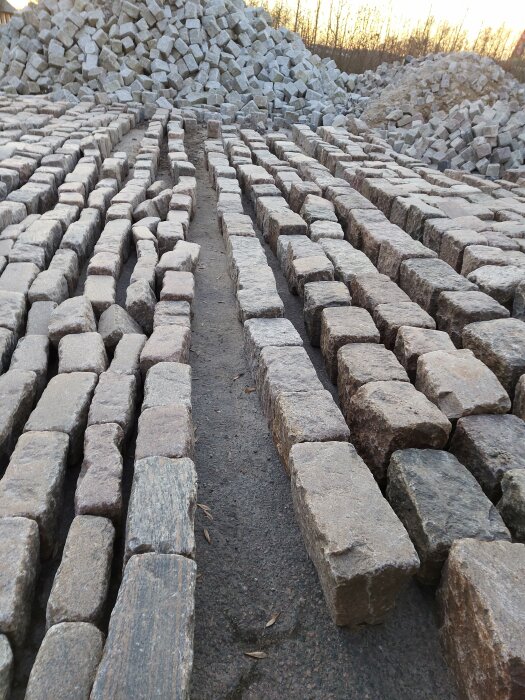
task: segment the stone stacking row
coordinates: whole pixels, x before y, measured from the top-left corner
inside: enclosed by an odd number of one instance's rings
[[[32,299],[30,282],[21,297],[30,307],[25,337],[20,339],[9,370],[1,379],[15,409],[6,419],[6,460],[11,442],[17,444],[0,485],[1,547],[8,565],[2,570],[0,698],[8,693],[14,651],[22,645],[29,621],[39,559],[54,556],[66,466],[83,458],[75,496],[75,514],[46,607],[47,632],[30,675],[27,697],[88,695],[94,682],[93,697],[105,697],[107,683],[118,686],[121,698],[139,692],[134,674],[141,668],[136,659],[122,656],[120,624],[136,619],[135,634],[153,637],[144,642],[159,666],[157,675],[141,674],[143,698],[153,693],[187,695],[192,655],[193,595],[195,579],[193,524],[196,492],[191,415],[191,377],[188,363],[193,274],[199,247],[184,241],[195,202],[196,178],[181,176],[173,189],[168,182],[155,181],[161,149],[169,131],[171,175],[185,162],[182,113],[158,109],[147,127],[129,177],[125,153],[91,155],[92,174],[72,171],[76,203],[58,204],[83,211],[72,218],[50,262],[67,253],[65,297],[76,292],[80,269],[87,269],[82,297]],[[122,488],[124,450],[132,433],[144,382],[144,399],[137,438],[135,471],[125,539],[124,580],[105,648],[103,634],[115,536],[124,515]],[[138,258],[127,293],[126,310],[115,303],[115,286],[134,241]],[[48,343],[58,356],[58,374],[48,382]],[[150,629],[149,612],[159,610],[159,630]],[[178,667],[151,640],[180,656]],[[132,112],[117,111],[119,122],[134,124]],[[21,335],[27,320],[19,310],[18,330]],[[174,277],[167,293],[167,276],[184,275],[183,285]],[[182,587],[176,597],[172,589],[174,580]],[[141,628],[144,611],[148,611],[148,626]],[[14,428],[25,431],[16,443]],[[165,260],[177,248],[178,259]],[[3,232],[14,233],[9,223]],[[91,211],[93,224],[84,217]],[[168,629],[164,616],[174,623]],[[177,645],[172,636],[182,634]],[[37,406],[26,419],[38,396]],[[4,315],[11,309],[2,304]]]
[[[304,348],[300,336],[288,320],[280,317],[266,318],[264,313],[244,320],[245,348],[265,414],[278,452],[291,479],[293,499],[308,551],[316,565],[330,613],[337,624],[354,626],[381,621],[392,607],[403,584],[417,570],[418,558],[403,527],[383,496],[363,461],[349,442],[349,431],[340,411],[329,392],[324,389]],[[254,203],[265,238],[270,236],[274,212],[284,210],[286,202],[272,209],[280,197],[268,190],[275,187],[262,167],[251,164],[251,153],[229,129],[223,133],[223,142],[232,164],[229,170],[219,142],[207,143],[210,178],[216,182],[225,171],[237,175],[244,190]],[[232,277],[235,282],[241,275],[275,283],[272,272],[267,265],[250,217],[242,213],[242,200],[238,190],[234,201],[238,211],[229,211],[230,201],[221,200],[219,183],[219,216],[230,259]],[[247,240],[263,254],[243,259],[239,270],[235,255],[238,245]],[[355,546],[359,548],[361,560],[357,567],[351,552]],[[346,501],[350,497],[356,502],[355,511],[349,512]]]
[[[283,169],[281,190],[296,193],[295,205],[310,225],[323,220],[335,225],[334,211],[348,240],[334,240],[327,238],[322,248],[334,266],[334,277],[319,271],[323,264],[307,242],[305,256],[310,258],[310,274],[323,276],[304,285],[306,326],[315,343],[319,342],[333,380],[337,375],[341,404],[357,448],[380,482],[388,477],[387,498],[409,533],[420,558],[418,576],[424,583],[438,583],[447,554],[452,551],[441,586],[444,648],[464,692],[485,692],[484,697],[494,697],[498,683],[505,683],[511,693],[516,683],[511,660],[513,654],[522,661],[525,655],[522,637],[512,641],[506,622],[499,619],[506,605],[523,610],[524,596],[522,584],[506,596],[499,587],[500,598],[480,589],[475,567],[507,565],[509,558],[522,556],[521,545],[510,545],[510,533],[489,499],[499,499],[503,472],[510,470],[502,484],[509,483],[509,493],[498,505],[515,537],[519,531],[515,522],[524,516],[520,486],[523,464],[520,446],[525,425],[519,417],[504,415],[512,406],[506,388],[513,394],[502,367],[473,352],[456,348],[444,331],[436,331],[433,317],[442,296],[458,294],[463,304],[472,293],[479,303],[471,306],[471,313],[482,313],[483,304],[497,310],[500,305],[467,281],[431,251],[387,219],[344,179],[334,177],[335,168],[355,170],[363,144],[352,144],[348,155],[300,126],[295,136],[332,168],[301,152],[282,135],[272,134],[267,139],[282,161],[272,161],[258,135],[245,133],[256,162],[264,163],[269,171]],[[466,548],[472,555],[472,576],[464,586],[482,597],[472,608],[478,615],[472,620],[457,609],[458,581],[452,572],[462,565],[455,542],[471,539],[501,542]],[[477,664],[465,664],[464,642],[478,625],[492,638],[488,649],[483,649],[487,662],[498,667],[497,679],[477,679]],[[415,380],[420,398],[442,410],[419,426],[402,425],[405,416],[413,412],[419,418],[426,413],[408,379]],[[499,621],[485,628],[480,608],[488,603]],[[448,418],[455,427],[449,452],[421,447],[446,447],[450,424]],[[498,579],[504,587],[519,576],[518,569]],[[335,248],[340,254],[346,247],[346,264],[328,253]],[[352,306],[343,290],[334,286],[343,280],[348,284]],[[365,274],[359,269],[364,259],[353,255],[365,252],[367,261]],[[469,643],[469,654],[482,653],[476,642]],[[314,308],[321,315],[321,326],[316,328]],[[289,275],[290,289],[301,291]],[[417,322],[422,311],[426,316],[426,323]],[[366,338],[359,337],[363,321]],[[286,166],[295,166],[296,173],[286,171]],[[424,266],[437,262],[435,270]],[[377,273],[381,263],[386,274]],[[501,306],[503,319],[509,313]],[[385,346],[376,345],[381,337]],[[331,352],[334,341],[339,348]]]

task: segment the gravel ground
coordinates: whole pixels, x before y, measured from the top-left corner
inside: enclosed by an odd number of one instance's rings
[[[196,523],[198,578],[196,602],[195,654],[192,693],[193,700],[273,700],[362,699],[379,700],[451,700],[456,694],[441,655],[437,635],[433,592],[412,584],[402,596],[397,608],[385,624],[353,632],[335,627],[329,617],[314,567],[308,559],[293,512],[288,481],[275,450],[255,392],[245,391],[254,385],[243,354],[241,326],[237,319],[232,285],[227,271],[224,245],[217,226],[215,197],[203,165],[202,131],[190,137],[187,144],[190,159],[197,165],[198,196],[197,213],[188,238],[202,246],[196,282],[191,361],[193,372],[193,413],[197,431],[196,462],[199,479],[199,502],[211,508],[212,521],[199,508]],[[271,252],[269,256],[286,309],[286,314],[304,337],[299,300],[291,296]],[[324,383],[329,386],[319,352],[305,344]],[[251,651],[264,651],[268,657],[257,661],[244,655]],[[280,614],[273,627],[264,627],[276,613]]]

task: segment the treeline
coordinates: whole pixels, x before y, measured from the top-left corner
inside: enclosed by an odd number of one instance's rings
[[[525,81],[525,59],[509,59],[513,48],[512,39],[514,30],[504,25],[496,28],[483,28],[475,39],[470,39],[466,29],[461,23],[454,25],[444,21],[439,21],[432,15],[414,25],[408,22],[403,26],[393,22],[393,16],[380,11],[378,7],[364,6],[348,11],[348,0],[317,0],[314,9],[303,0],[248,0],[248,5],[264,7],[272,16],[275,26],[284,26],[298,33],[309,48],[320,55],[333,58],[341,69],[350,73],[361,73],[368,69],[374,69],[383,62],[396,60],[409,55],[416,57],[438,52],[471,51],[492,57],[514,73],[518,79]]]

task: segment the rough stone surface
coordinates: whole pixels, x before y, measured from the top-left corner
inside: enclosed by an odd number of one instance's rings
[[[436,312],[439,295],[444,291],[464,291],[477,290],[476,285],[468,281],[442,260],[421,258],[407,260],[402,263],[400,270],[400,286],[410,297],[414,301],[430,314],[434,316]]]
[[[438,597],[441,620],[441,638],[446,659],[464,696],[484,700],[509,700],[523,695],[523,678],[525,671],[525,644],[523,618],[525,606],[525,590],[522,572],[525,566],[525,545],[506,542],[483,542],[471,539],[455,542],[450,551]]]
[[[36,395],[36,374],[32,372],[19,370],[11,370],[0,377],[0,463],[7,460],[22,429],[32,409]]]
[[[190,411],[186,406],[176,405],[158,406],[146,410],[141,413],[138,423],[138,432],[135,453],[135,459],[158,456],[173,458],[193,457],[194,434]]]
[[[125,334],[142,334],[142,327],[131,317],[127,311],[117,304],[112,304],[101,313],[98,325],[98,332],[102,337],[104,344],[107,349],[114,349]]]
[[[319,347],[321,335],[321,314],[324,308],[339,306],[350,306],[352,302],[348,288],[344,283],[335,281],[320,281],[318,282],[310,282],[304,285],[304,304],[303,308],[305,327],[312,346]]]
[[[191,412],[191,367],[187,364],[175,362],[159,362],[148,370],[144,386],[144,396],[141,411],[157,406],[167,406],[175,404],[187,407]]]
[[[88,425],[107,423],[118,423],[127,437],[133,426],[137,393],[137,380],[135,376],[116,373],[108,371],[101,374],[90,407],[88,417]]]
[[[453,343],[458,347],[462,347],[462,333],[465,326],[471,323],[509,317],[509,311],[494,299],[482,292],[472,291],[468,292],[444,292],[439,296],[436,317],[437,325],[439,329],[447,332],[450,336]]]
[[[525,371],[525,325],[522,321],[515,319],[497,319],[489,321],[483,321],[465,326],[462,337],[463,346],[473,351],[476,356],[494,372],[508,393],[513,399],[515,386],[519,378]]]
[[[417,365],[419,357],[427,353],[436,351],[449,352],[455,353],[455,347],[447,333],[429,329],[407,326],[403,326],[399,328],[394,349],[394,353],[407,372],[413,383],[416,378]]]
[[[511,409],[510,399],[495,375],[468,350],[457,350],[453,352],[437,350],[420,356],[417,363],[416,388],[427,396],[452,421],[467,415],[506,413]]]
[[[93,625],[81,622],[74,623],[62,623],[54,626],[47,631],[32,668],[25,696],[26,700],[47,700],[51,698],[58,700],[83,700],[88,698],[102,654],[104,643],[104,635]]]
[[[121,427],[115,423],[88,426],[85,432],[84,443],[84,456],[75,494],[75,511],[77,515],[94,515],[108,518],[115,522],[121,520],[122,510],[122,483],[123,461],[121,450],[124,437]]]
[[[174,325],[157,327],[146,343],[141,353],[140,360],[140,366],[143,377],[151,367],[159,362],[173,362],[188,363],[189,359],[189,351],[191,339],[191,333],[189,329],[181,326]]]
[[[343,442],[294,444],[290,454],[291,489],[294,507],[308,552],[316,567],[331,616],[336,624],[354,627],[381,622],[394,606],[400,590],[418,568],[418,557],[403,527],[382,495],[370,472],[351,444]]]
[[[385,482],[386,470],[391,454],[396,450],[414,447],[441,449],[446,445],[451,428],[449,421],[441,411],[409,383],[394,381],[381,381],[366,384],[357,390],[350,401],[348,411],[352,441],[378,481]]]
[[[90,301],[84,296],[69,298],[63,302],[53,310],[50,317],[48,330],[50,341],[57,346],[61,338],[67,334],[93,332],[97,330],[95,318]]]
[[[6,636],[0,634],[0,700],[8,700],[13,672],[14,659],[10,644]]]
[[[257,370],[261,350],[265,347],[270,346],[302,346],[302,340],[299,334],[289,320],[284,318],[254,318],[247,320],[244,324],[244,347],[247,358],[254,374]]]
[[[18,647],[23,643],[30,618],[31,606],[38,569],[39,551],[39,537],[37,524],[32,520],[20,517],[8,518],[0,518],[0,559],[2,563],[0,570],[0,634],[6,635],[14,647]]]
[[[35,520],[39,527],[41,556],[48,557],[52,554],[55,546],[55,533],[62,503],[62,492],[66,468],[69,443],[68,436],[60,432],[27,432],[20,436],[5,473],[0,482],[0,517],[21,516]]]
[[[493,500],[499,498],[501,491],[500,481],[503,475],[507,472],[514,469],[525,469],[525,454],[523,447],[525,436],[525,423],[514,415],[481,415],[479,416],[468,416],[459,420],[450,445],[450,450],[473,474],[489,497]]]
[[[68,335],[61,338],[58,348],[59,362],[58,373],[80,372],[92,372],[99,375],[107,369],[108,360],[102,337],[99,333],[95,332],[89,333],[81,333]]]
[[[196,564],[191,559],[177,555],[161,555],[149,553],[131,557],[125,569],[117,600],[112,613],[104,653],[91,694],[91,700],[105,700],[109,695],[115,700],[158,698],[178,698],[188,700],[193,654],[194,596],[196,577]],[[144,673],[144,668],[148,668],[148,673]]]
[[[190,459],[171,459],[163,457],[151,457],[135,461],[133,482],[127,516],[124,561],[134,555],[149,552],[160,554],[178,554],[194,558],[195,552],[194,521],[197,495],[197,477],[194,464]]]
[[[434,319],[416,303],[412,302],[403,302],[401,303],[391,303],[380,304],[375,307],[373,315],[374,322],[379,330],[382,341],[388,349],[394,349],[396,342],[398,333],[400,328],[409,326],[416,328],[428,329],[433,330],[436,326]]]
[[[505,473],[502,478],[501,483],[502,496],[497,505],[503,519],[511,531],[514,538],[521,542],[525,542],[525,471],[517,470],[510,470]]]
[[[452,543],[457,539],[472,538],[491,541],[499,539],[510,540],[510,535],[495,507],[485,495],[471,473],[450,453],[438,450],[407,449],[394,452],[389,464],[387,495],[389,502],[408,532],[418,553],[421,563],[418,578],[425,584],[438,584],[441,574],[441,569]]]

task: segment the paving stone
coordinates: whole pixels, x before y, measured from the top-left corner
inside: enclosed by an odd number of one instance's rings
[[[189,329],[182,326],[174,325],[157,327],[146,343],[141,353],[140,360],[140,366],[143,377],[151,367],[159,362],[177,362],[188,363],[189,359],[189,351],[191,340],[191,333]]]
[[[147,371],[144,387],[144,398],[142,404],[142,411],[152,407],[173,405],[186,406],[191,412],[191,367],[187,364],[175,362],[158,362]]]
[[[146,336],[142,334],[124,334],[115,347],[113,358],[110,365],[110,369],[113,373],[132,374],[136,376],[139,381],[140,377],[140,356],[143,348],[147,340]]]
[[[308,226],[302,217],[289,209],[279,209],[269,213],[267,233],[266,238],[272,250],[275,254],[277,250],[277,240],[282,235],[302,235],[307,236],[308,232]]]
[[[350,419],[349,406],[351,398],[361,386],[370,382],[381,381],[409,381],[408,375],[394,354],[382,345],[373,343],[351,343],[340,348],[337,356],[338,370],[337,384],[341,410],[348,423]]]
[[[395,355],[406,370],[411,380],[415,383],[418,358],[426,353],[437,351],[448,352],[455,352],[455,347],[447,333],[430,329],[407,326],[401,326],[397,335],[394,351]]]
[[[151,457],[135,461],[134,473],[126,526],[124,565],[132,555],[150,552],[161,554],[178,554],[193,558],[195,554],[194,520],[197,497],[197,477],[194,464],[190,459],[171,459],[164,457]]]
[[[69,297],[69,292],[66,279],[61,272],[54,270],[45,270],[36,277],[29,290],[28,295],[29,304],[32,304],[38,301],[50,301],[59,304]]]
[[[525,545],[501,541],[495,542],[484,542],[471,539],[462,539],[452,545],[438,596],[441,623],[440,634],[445,658],[458,684],[460,691],[465,697],[494,699],[519,697],[523,688],[522,680],[525,663],[525,638],[520,614],[515,614],[525,606],[525,587],[520,573],[525,565]]]
[[[137,393],[137,378],[132,374],[123,374],[105,371],[100,376],[90,407],[88,417],[88,425],[108,423],[117,423],[122,429],[127,437],[133,428]]]
[[[486,265],[476,269],[468,275],[468,280],[476,284],[480,290],[493,298],[501,304],[511,305],[517,288],[525,279],[525,270],[512,265],[498,266],[500,265]]]
[[[512,533],[513,537],[520,542],[525,542],[525,471],[518,469],[508,471],[502,476],[501,483],[502,496],[497,505],[497,507],[505,523]]]
[[[306,442],[349,441],[350,432],[339,409],[328,391],[324,390],[279,394],[275,402],[274,417],[271,427],[275,445],[286,471],[290,473],[289,457],[290,451],[294,444]]]
[[[142,329],[130,315],[127,311],[117,304],[112,304],[101,313],[98,325],[98,331],[102,337],[105,347],[109,350],[115,348],[124,334],[142,334]]]
[[[450,444],[450,450],[474,475],[487,495],[493,500],[499,498],[501,491],[500,481],[502,477],[507,471],[525,468],[525,455],[523,451],[523,441],[525,437],[525,423],[517,417],[512,415],[480,415],[478,416],[468,416],[459,420]]]
[[[36,378],[35,372],[12,369],[0,377],[0,463],[6,463],[16,442],[33,407],[37,395]]]
[[[525,324],[517,319],[495,319],[497,320],[483,321],[469,324],[464,327],[462,338],[463,347],[472,350],[476,356],[494,372],[512,399],[516,383],[525,370]]]
[[[31,614],[31,607],[37,574],[39,558],[39,541],[38,526],[33,520],[17,517],[11,518],[0,518],[0,555],[2,562],[0,569],[0,634],[6,635],[13,647],[20,647],[24,641]]]
[[[40,335],[47,336],[50,318],[53,311],[58,305],[54,302],[41,301],[37,302],[34,302],[28,312],[26,328],[26,336],[33,335]]]
[[[97,626],[101,624],[109,586],[115,529],[109,519],[88,515],[77,515],[73,520],[69,529],[60,564],[56,573],[47,604],[46,621],[48,628],[62,622],[88,622]]]
[[[41,555],[45,558],[52,556],[55,545],[55,534],[62,501],[62,491],[66,468],[69,443],[67,435],[59,432],[28,432],[20,436],[0,484],[0,517],[22,516],[36,521],[39,529]]]
[[[395,605],[399,592],[417,570],[419,562],[415,551],[404,529],[380,491],[370,472],[353,447],[346,442],[305,443],[292,446],[290,457],[291,487],[294,507],[308,553],[316,567],[331,616],[336,624],[354,627],[382,622]]]
[[[88,298],[92,305],[93,310],[98,317],[111,306],[115,306],[116,292],[116,286],[114,277],[107,275],[91,275],[86,278],[84,289],[84,295]]]
[[[239,320],[243,324],[248,320],[252,318],[278,318],[283,316],[284,312],[284,305],[273,283],[272,287],[267,288],[264,291],[259,288],[242,289],[237,292],[237,311]]]
[[[8,700],[11,684],[13,674],[14,660],[13,654],[8,640],[6,636],[0,634],[0,700]]]
[[[34,280],[40,272],[38,266],[31,262],[10,262],[6,267],[0,277],[0,289],[9,292],[14,292],[27,295],[30,288]]]
[[[48,359],[49,353],[49,341],[46,335],[27,335],[19,340],[16,348],[11,359],[10,370],[18,370],[34,372],[36,376],[36,392],[38,396],[43,390],[47,382]]]
[[[333,281],[334,277],[334,269],[332,264],[326,256],[322,255],[315,256],[298,257],[290,264],[289,287],[291,292],[304,297],[304,288],[305,284],[318,281]]]
[[[453,343],[458,347],[462,347],[462,334],[464,327],[470,323],[509,317],[508,310],[492,298],[483,292],[469,291],[471,292],[444,292],[439,296],[436,315],[436,321],[439,329],[447,332],[450,336]]]
[[[84,439],[84,455],[75,495],[75,511],[77,515],[94,515],[108,518],[117,523],[121,519],[122,511],[122,487],[123,460],[121,452],[124,435],[120,426],[115,423],[93,424],[86,429]]]
[[[138,432],[135,451],[135,460],[147,457],[162,456],[172,458],[193,457],[194,441],[194,431],[189,409],[185,406],[172,404],[167,406],[158,406],[147,409],[141,413],[138,423]]]
[[[25,696],[27,700],[46,700],[51,697],[57,700],[81,700],[88,698],[102,654],[104,643],[104,635],[93,625],[82,622],[64,623],[53,626],[47,631],[32,668]]]
[[[153,319],[153,329],[163,326],[167,326],[176,325],[191,329],[191,308],[189,303],[185,301],[161,301],[156,303]]]
[[[464,250],[471,245],[487,245],[487,239],[484,234],[470,230],[452,230],[444,232],[441,241],[439,252],[439,257],[446,262],[458,272],[462,270]]]
[[[23,332],[26,318],[26,300],[23,294],[12,292],[8,292],[0,290],[0,327],[13,331],[16,337],[20,336]]]
[[[51,379],[25,425],[24,432],[33,431],[49,431],[66,433],[69,437],[70,451],[68,455],[72,464],[82,455],[82,438],[87,420],[89,406],[98,378],[95,373],[87,372],[71,372],[59,374]]]
[[[411,259],[403,262],[400,269],[400,286],[409,296],[415,302],[430,314],[435,317],[439,295],[445,291],[468,291],[477,289],[476,285],[470,282],[456,272],[444,261],[436,259]]]
[[[261,349],[257,370],[255,374],[256,385],[264,412],[269,422],[273,421],[275,401],[278,395],[282,393],[288,393],[304,391],[321,391],[323,387],[311,362],[304,348],[297,346],[270,347]]]
[[[302,346],[302,339],[290,321],[284,318],[253,318],[246,321],[244,325],[244,345],[245,353],[254,376],[257,371],[261,351],[264,347],[273,346],[283,347],[286,346]]]
[[[386,476],[386,471],[391,454],[397,449],[416,448],[426,448],[443,449],[447,443],[451,428],[449,421],[443,413],[420,392],[409,383],[396,381],[380,381],[367,383],[355,392],[349,404],[348,409],[349,425],[352,437],[352,441],[378,481],[384,483]]]
[[[309,232],[311,240],[315,242],[325,238],[343,240],[344,238],[344,232],[340,224],[336,222],[320,220],[312,223],[309,227]]]
[[[309,282],[304,285],[304,305],[303,309],[305,326],[311,344],[315,347],[319,347],[321,334],[321,314],[324,308],[339,306],[350,306],[352,302],[349,291],[347,286],[341,282],[331,281],[321,281],[319,282]]]
[[[188,698],[193,656],[194,601],[196,577],[196,563],[187,557],[147,553],[131,557],[126,566],[115,606],[112,613],[104,653],[91,694],[91,700],[103,700],[110,695],[115,700],[127,700],[131,697],[142,700],[153,698]],[[147,674],[143,672],[144,667],[150,670]]]
[[[439,583],[442,568],[453,542],[459,539],[470,538],[489,541],[496,540],[510,540],[510,535],[496,509],[483,492],[474,477],[454,456],[445,451],[424,449],[408,449],[394,452],[389,464],[387,495],[389,502],[408,532],[414,544],[421,562],[418,577],[422,583],[434,585]]]
[[[54,270],[60,272],[66,279],[68,287],[69,296],[73,296],[79,279],[79,262],[77,254],[73,250],[62,248],[56,251],[51,261],[48,269],[51,271]]]
[[[144,280],[139,280],[129,285],[126,291],[126,310],[131,317],[141,328],[144,333],[151,334],[153,330],[153,322],[157,300],[148,282]]]
[[[62,337],[69,334],[93,332],[97,330],[95,318],[91,304],[88,298],[84,296],[78,296],[66,300],[52,311],[49,322],[49,339],[57,347]]]
[[[418,358],[416,378],[416,388],[423,393],[452,421],[467,415],[506,413],[510,411],[511,403],[508,395],[494,374],[468,350],[444,351],[439,350],[426,353]]]
[[[58,373],[77,372],[91,372],[100,374],[107,369],[108,359],[101,334],[96,332],[78,333],[65,336],[61,338],[58,347],[59,364],[58,369]]]
[[[379,330],[381,338],[386,347],[390,349],[394,349],[400,328],[409,326],[433,330],[436,326],[434,319],[415,302],[404,302],[400,303],[387,303],[376,305],[373,315],[374,322]]]
[[[160,296],[160,301],[186,301],[192,305],[195,293],[195,279],[193,273],[182,271],[178,272],[174,271],[166,271],[163,280]]]
[[[438,254],[425,246],[419,241],[408,238],[400,240],[386,240],[381,243],[377,264],[377,268],[380,273],[387,275],[396,283],[399,283],[400,268],[403,261],[416,258],[436,258]]]
[[[370,315],[366,310],[356,307],[335,307],[322,310],[321,317],[321,350],[329,377],[334,384],[337,382],[337,354],[340,348],[349,343],[379,343],[379,333]]]
[[[357,275],[353,278],[350,285],[350,289],[353,305],[361,307],[373,313],[376,307],[381,304],[397,304],[410,303],[410,299],[407,294],[400,289],[388,276],[376,273],[372,274],[365,273]]]

